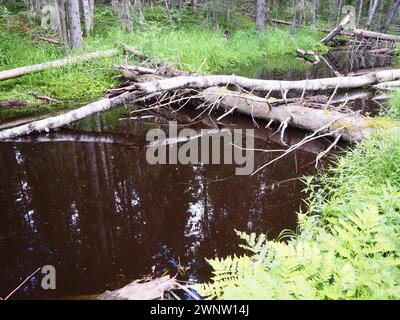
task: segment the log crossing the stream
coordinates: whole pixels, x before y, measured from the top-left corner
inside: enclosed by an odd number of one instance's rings
[[[275,91],[283,93],[283,104],[271,106],[267,99],[253,95],[240,95],[240,101],[245,100],[246,104],[250,106],[251,114],[256,117],[262,114],[265,119],[283,121],[282,117],[275,115],[284,113],[287,117],[286,124],[292,126],[315,132],[319,124],[327,126],[326,131],[350,141],[359,141],[369,136],[374,130],[382,127],[382,123],[379,123],[372,118],[367,118],[354,114],[347,114],[325,108],[321,110],[315,110],[301,103],[292,103],[287,106],[285,95],[290,90],[296,90],[305,92],[311,91],[347,88],[356,88],[400,79],[400,69],[395,69],[369,73],[364,75],[349,77],[342,77],[294,81],[265,80],[253,79],[232,75],[221,75],[201,76],[193,75],[173,76],[169,78],[159,77],[153,81],[137,82],[122,88],[109,90],[109,96],[82,107],[63,114],[0,131],[0,140],[8,139],[37,132],[46,132],[57,129],[96,113],[102,112],[131,102],[147,101],[166,93],[185,90],[190,94],[192,89],[200,90],[200,95],[188,98],[195,100],[205,98],[201,94],[202,90],[208,89],[207,93],[213,95],[217,94],[215,90],[223,90],[218,93],[225,102],[229,100],[223,93],[231,93],[222,88],[234,85],[240,88],[265,92]],[[143,72],[147,76],[152,74],[152,70],[130,67],[130,71],[139,73]],[[237,107],[237,110],[249,115],[249,111]],[[257,104],[257,114],[251,106]],[[384,123],[385,126],[397,126],[392,123]],[[339,123],[343,130],[338,132]],[[266,111],[260,113],[261,108]],[[155,77],[158,72],[154,72]]]

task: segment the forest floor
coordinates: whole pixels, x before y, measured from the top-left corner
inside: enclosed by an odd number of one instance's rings
[[[254,68],[267,63],[270,68],[277,69],[287,68],[282,57],[295,54],[296,47],[323,52],[328,49],[319,43],[322,34],[312,29],[299,29],[292,38],[286,27],[280,28],[269,27],[265,35],[260,35],[254,31],[252,22],[243,16],[238,28],[233,29],[229,41],[223,36],[224,30],[214,31],[208,27],[201,27],[197,16],[174,14],[172,25],[167,18],[162,8],[145,9],[146,22],[138,27],[134,33],[126,34],[121,28],[118,19],[109,8],[98,6],[95,16],[95,30],[92,36],[85,38],[84,50],[75,50],[69,54],[73,56],[84,53],[118,47],[122,44],[128,44],[145,53],[150,59],[149,64],[159,61],[164,61],[179,69],[197,71],[208,73],[234,73],[246,76],[252,74]],[[117,74],[113,68],[114,64],[135,63],[134,57],[126,57],[121,55],[68,66],[1,82],[0,87],[0,102],[17,99],[29,103],[24,107],[0,110],[0,121],[21,116],[31,116],[75,107],[77,103],[86,103],[103,95],[104,91],[118,84]],[[37,22],[27,18],[25,14],[17,13],[17,8],[0,7],[0,71],[63,58],[63,46],[35,39],[35,35],[44,33]],[[61,100],[64,103],[47,105],[31,96],[31,92]],[[304,68],[304,64],[294,64],[291,68]]]

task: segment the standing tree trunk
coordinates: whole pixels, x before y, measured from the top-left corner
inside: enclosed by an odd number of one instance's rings
[[[91,13],[89,0],[82,0],[83,13],[84,17],[85,35],[88,36],[90,35],[91,31]]]
[[[130,0],[123,0],[123,21],[126,31],[130,33],[133,32],[133,25],[131,13],[131,5]]]
[[[399,9],[400,5],[400,0],[395,0],[391,6],[389,8],[386,19],[384,24],[383,31],[385,33],[386,33],[390,26],[393,20]]]
[[[66,19],[65,4],[64,0],[58,0],[58,9],[60,22],[61,30],[61,34],[63,42],[64,50],[64,55],[66,56],[68,52],[69,47],[68,30]]]
[[[79,3],[78,0],[69,0],[68,3],[68,14],[69,22],[70,38],[71,44],[73,48],[81,48],[83,45],[82,33],[81,29],[80,20]]]
[[[89,0],[90,12],[90,33],[92,33],[94,29],[94,18],[95,4],[95,0]]]
[[[304,20],[305,14],[305,0],[299,0],[298,7],[299,7],[298,14],[299,12],[298,19],[299,25],[302,25],[305,19]]]
[[[297,9],[297,5],[296,0],[294,0],[293,13],[290,26],[289,34],[292,36],[294,33],[296,21]]]
[[[142,11],[142,1],[140,0],[135,0],[134,2],[134,6],[135,16],[138,22],[139,21],[140,23],[144,22],[145,19],[143,14]]]
[[[343,5],[343,0],[339,0],[338,8],[337,12],[337,16],[336,23],[339,24],[341,16],[342,9]]]
[[[184,2],[186,1],[182,0],[178,0],[178,5],[179,9],[182,9],[184,6]]]
[[[265,0],[257,0],[256,15],[256,22],[257,28],[260,33],[264,33],[265,31]]]
[[[120,4],[119,0],[111,0],[112,10],[113,8],[114,14],[115,12],[118,16],[119,15],[120,9]]]
[[[370,0],[369,12],[368,13],[368,18],[366,26],[366,30],[369,30],[370,27],[374,16],[376,11],[379,0]]]
[[[362,14],[363,6],[363,0],[359,0],[358,9],[358,14],[356,22],[356,26],[359,27]]]
[[[191,0],[191,7],[193,12],[195,12],[197,9],[197,0]]]
[[[318,2],[318,0],[313,0],[312,3],[312,24],[315,28],[316,24],[316,17]]]

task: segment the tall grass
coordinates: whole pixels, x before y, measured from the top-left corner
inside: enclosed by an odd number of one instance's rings
[[[390,92],[389,97],[388,112],[391,117],[399,120],[400,118],[400,89],[393,90],[395,91]]]

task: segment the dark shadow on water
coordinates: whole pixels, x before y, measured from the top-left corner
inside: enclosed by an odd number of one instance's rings
[[[149,165],[146,160],[146,135],[149,129],[163,126],[156,122],[151,123],[118,119],[121,113],[113,112],[86,120],[74,128],[14,142],[0,143],[0,271],[0,295],[5,296],[27,275],[40,266],[48,264],[55,265],[57,272],[57,290],[45,292],[39,288],[41,277],[36,276],[16,294],[14,298],[38,298],[97,293],[118,287],[129,281],[150,273],[154,265],[157,275],[167,270],[173,275],[180,266],[189,268],[183,279],[201,281],[209,279],[210,271],[205,258],[222,257],[233,253],[240,254],[239,241],[233,229],[250,232],[267,233],[270,239],[276,238],[283,229],[296,230],[296,214],[303,200],[303,184],[294,178],[315,173],[313,161],[318,153],[328,145],[323,142],[309,144],[254,176],[235,176],[235,165]],[[256,148],[280,149],[278,134],[270,138],[272,132],[264,129],[256,129]],[[271,159],[273,154],[258,152],[255,156],[256,168]],[[286,142],[294,143],[303,137],[304,133],[289,129]],[[236,119],[232,128],[254,128],[253,121]],[[204,122],[191,126],[197,130],[211,126]],[[227,129],[231,120],[226,117]]]

